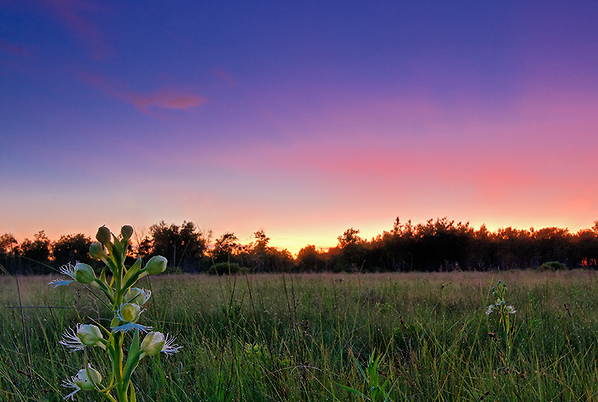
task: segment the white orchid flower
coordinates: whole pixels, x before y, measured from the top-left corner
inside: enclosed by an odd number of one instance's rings
[[[102,341],[103,337],[100,330],[96,325],[90,324],[77,324],[76,329],[67,329],[63,335],[62,340],[58,343],[72,349],[71,352],[82,350],[87,346],[98,346],[105,350],[105,346]]]
[[[145,289],[133,287],[126,292],[124,296],[124,300],[128,303],[134,303],[139,305],[143,305],[150,299],[151,295],[151,291]]]
[[[89,364],[88,367],[83,369],[79,370],[77,374],[69,379],[63,381],[62,386],[68,388],[74,388],[75,390],[63,398],[65,400],[69,399],[74,400],[74,396],[77,392],[82,391],[90,391],[96,388],[96,385],[100,384],[102,380],[101,374],[96,370],[91,367]]]
[[[65,280],[55,279],[48,283],[50,285],[53,287],[64,286],[76,281],[75,276],[75,266],[70,263],[69,263],[60,267],[59,272],[62,274],[67,276],[71,278],[71,280]]]
[[[175,338],[169,336],[169,334],[165,335],[159,332],[149,332],[145,337],[141,344],[141,349],[144,355],[152,356],[162,352],[169,356],[178,352],[182,347],[174,344]]]
[[[140,314],[144,311],[139,304],[131,303],[123,303],[120,308],[116,312],[116,316],[120,321],[125,322],[125,324],[112,328],[112,332],[125,332],[136,329],[140,330],[142,332],[148,332],[152,330],[152,327],[148,326],[144,326],[136,323],[139,318]]]

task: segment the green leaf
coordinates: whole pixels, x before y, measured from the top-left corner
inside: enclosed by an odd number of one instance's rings
[[[355,394],[365,399],[368,397],[362,393],[358,391],[353,388],[337,383],[334,384],[345,390]]]
[[[132,383],[130,385],[129,383],[130,389],[130,402],[136,402],[136,396],[134,387]]]
[[[142,352],[140,350],[139,334],[139,330],[135,330],[135,331],[126,362],[123,373],[123,383],[128,383],[128,382],[133,371],[139,363],[139,359]]]
[[[128,288],[134,284],[137,279],[139,275],[140,274],[138,274],[142,266],[142,260],[140,256],[133,265],[128,271],[123,280],[124,282],[123,290]]]

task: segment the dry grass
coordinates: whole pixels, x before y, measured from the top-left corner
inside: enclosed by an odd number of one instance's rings
[[[140,401],[221,401],[232,400],[263,401],[282,400],[307,401],[385,400],[397,401],[526,400],[598,400],[598,373],[595,362],[598,355],[598,272],[580,271],[542,272],[527,271],[376,274],[314,274],[219,277],[183,275],[157,276],[144,284],[154,292],[145,319],[161,330],[175,334],[185,349],[171,358],[149,362],[136,375]],[[0,399],[10,401],[58,401],[65,392],[57,384],[79,366],[80,360],[56,344],[65,328],[92,317],[101,321],[111,313],[79,285],[51,290],[46,284],[52,277],[19,277],[20,301],[25,308],[20,310],[15,277],[0,277]],[[508,284],[507,300],[516,307],[512,353],[507,353],[497,317],[485,315],[486,306],[492,302],[490,289],[499,279]]]

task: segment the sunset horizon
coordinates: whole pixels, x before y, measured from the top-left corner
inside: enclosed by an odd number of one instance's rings
[[[242,243],[250,243],[254,232],[264,230],[272,246],[296,253],[303,246],[335,247],[338,236],[352,226],[366,240],[391,229],[395,217],[415,224],[442,217],[495,231],[508,226],[522,230],[557,227],[574,232],[591,228],[598,217],[598,192],[595,155],[598,144],[598,3],[543,2],[434,4],[418,2],[341,3],[215,2],[184,2],[173,5],[130,2],[4,0],[0,2],[0,186],[0,235],[11,232],[20,242],[43,229],[52,241],[63,235],[81,233],[93,237],[99,225],[115,228],[131,223],[141,232],[161,221],[179,225],[184,221],[194,222],[202,232],[234,232]]]
[[[199,232],[208,242],[208,246],[213,245],[214,240],[226,233],[231,233],[238,237],[239,244],[247,245],[255,241],[254,233],[262,230],[269,239],[269,246],[281,251],[287,249],[294,257],[303,247],[314,246],[319,252],[326,252],[330,249],[338,246],[338,239],[347,229],[354,229],[359,231],[359,236],[365,241],[370,242],[378,236],[392,231],[394,222],[390,222],[387,226],[379,229],[368,227],[365,230],[356,225],[350,225],[333,233],[329,231],[319,235],[315,233],[311,236],[308,232],[301,236],[292,234],[278,235],[269,232],[267,228],[259,227],[250,232],[244,233],[236,232],[233,228],[219,232],[216,232],[209,228],[205,228],[200,224],[191,220],[185,220],[178,222],[171,222],[160,220],[144,226],[139,226],[130,222],[126,223],[98,224],[88,232],[81,230],[64,231],[40,229],[30,233],[14,232],[0,232],[0,235],[5,234],[13,235],[19,244],[25,239],[32,240],[42,230],[51,242],[57,241],[61,237],[82,234],[94,241],[97,230],[100,226],[107,226],[118,234],[118,229],[124,225],[131,225],[135,231],[132,241],[133,247],[146,236],[151,238],[150,226],[163,222],[168,226],[173,225],[180,226],[185,222],[190,222],[194,224]],[[542,229],[556,228],[564,230],[573,235],[584,230],[592,230],[598,221],[594,221],[586,226],[575,228],[550,224],[537,226],[497,225],[483,223],[477,224],[468,221],[454,220],[449,216],[429,218],[421,221],[414,221],[408,218],[404,220],[399,217],[401,225],[405,225],[409,222],[415,227],[419,225],[425,225],[430,221],[434,222],[445,219],[456,224],[468,225],[473,231],[480,231],[483,225],[490,233],[495,234],[504,229],[512,229],[520,231],[532,231],[536,232]]]

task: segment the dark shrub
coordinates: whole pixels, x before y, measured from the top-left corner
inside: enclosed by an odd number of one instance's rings
[[[544,263],[538,267],[538,270],[543,271],[551,271],[564,270],[568,269],[567,265],[558,261],[550,261]]]
[[[245,273],[246,270],[236,263],[220,262],[222,263],[217,263],[211,266],[208,272],[211,275],[225,275],[232,274],[232,275],[236,274]]]

